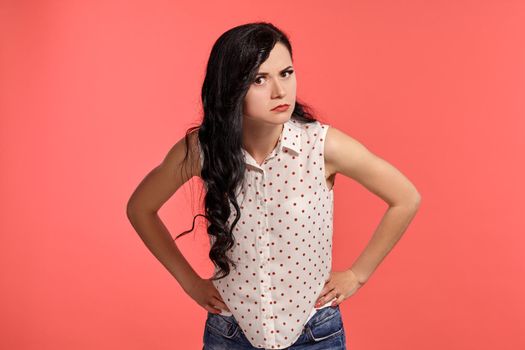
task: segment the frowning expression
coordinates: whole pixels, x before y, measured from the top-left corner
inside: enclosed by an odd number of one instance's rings
[[[295,106],[296,96],[296,76],[290,54],[286,46],[278,41],[271,52],[267,60],[260,65],[258,72],[249,89],[245,97],[243,106],[244,110],[244,117],[256,121],[260,121],[275,124],[281,124],[285,122],[290,118]],[[284,104],[289,105],[287,109],[273,110],[271,109]]]

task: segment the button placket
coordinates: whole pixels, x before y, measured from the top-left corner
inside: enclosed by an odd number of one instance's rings
[[[266,325],[263,329],[267,340],[267,344],[274,344],[276,334],[275,329],[275,325],[272,319],[273,313],[272,305],[273,301],[270,288],[271,284],[269,260],[270,259],[269,236],[268,230],[269,225],[267,215],[267,205],[264,199],[266,196],[266,187],[261,185],[265,183],[265,170],[261,168],[260,181],[257,181],[257,187],[259,194],[259,201],[261,209],[261,221],[260,234],[261,240],[260,251],[262,252],[261,257],[261,268],[260,275],[262,283],[261,288],[263,292],[261,306],[265,309],[264,316],[265,321],[263,321]]]

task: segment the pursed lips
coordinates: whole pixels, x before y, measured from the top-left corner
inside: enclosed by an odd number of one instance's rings
[[[282,104],[280,105],[279,105],[273,108],[272,110],[274,110],[281,107],[287,107],[290,105],[288,104]]]

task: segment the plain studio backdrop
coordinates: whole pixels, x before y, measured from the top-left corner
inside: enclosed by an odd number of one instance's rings
[[[200,90],[210,49],[221,33],[236,25],[259,20],[271,22],[286,31],[293,43],[299,97],[314,107],[321,121],[341,129],[402,171],[415,185],[423,197],[419,211],[408,230],[361,290],[340,304],[350,350],[445,349],[525,349],[524,219],[525,173],[525,5],[524,1],[263,1],[200,2],[158,1],[14,1],[0,1],[1,224],[0,349],[200,349],[207,312],[192,300],[141,241],[126,217],[126,202],[142,178],[159,163],[188,127],[198,124],[201,116]],[[366,245],[388,205],[351,179],[337,175],[334,190],[334,271],[348,268]],[[191,227],[192,216],[200,212],[202,182],[196,177],[179,190],[158,213],[174,236]],[[197,230],[176,241],[181,250],[202,277],[210,277],[213,266],[207,257],[208,241],[203,218],[197,218]]]

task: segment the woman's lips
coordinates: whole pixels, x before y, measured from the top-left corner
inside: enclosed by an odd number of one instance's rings
[[[288,110],[289,106],[288,104],[284,105],[281,105],[272,109],[272,111],[280,112],[284,112],[284,111]]]

